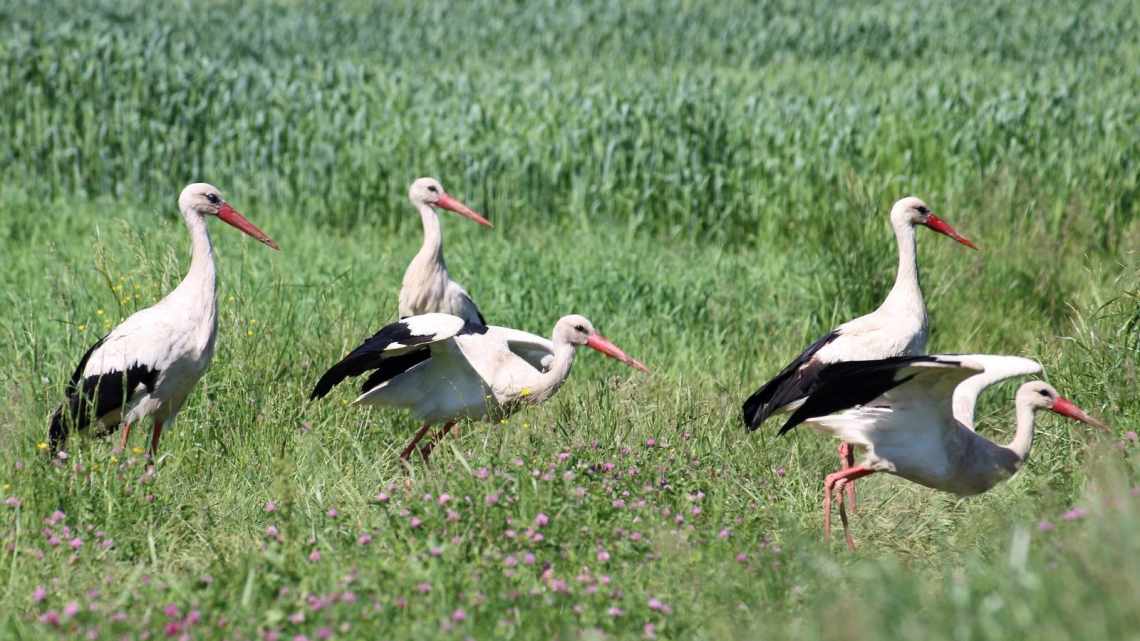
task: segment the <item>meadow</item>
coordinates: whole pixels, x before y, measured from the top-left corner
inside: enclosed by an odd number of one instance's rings
[[[1140,216],[1140,16],[1136,3],[744,2],[344,2],[10,2],[0,5],[0,394],[0,638],[376,639],[431,638],[597,639],[1140,639]],[[823,331],[877,306],[893,281],[896,255],[886,215],[893,200],[914,193],[981,247],[977,253],[919,229],[919,255],[935,351],[1021,354],[1040,360],[1052,385],[1112,426],[1111,436],[1042,415],[1031,460],[1017,476],[982,496],[961,500],[882,475],[861,481],[855,552],[820,540],[822,478],[836,467],[835,444],[805,429],[777,439],[774,424],[746,435],[739,403]],[[401,274],[422,239],[406,187],[427,174],[496,223],[492,231],[444,214],[445,250],[453,277],[467,287],[491,322],[547,335],[559,316],[580,312],[654,372],[647,376],[586,352],[555,399],[498,425],[462,424],[426,466],[396,460],[416,421],[397,412],[348,407],[353,389],[310,405],[306,396],[320,373],[394,316]],[[171,290],[188,267],[188,242],[175,205],[182,186],[207,180],[283,247],[278,254],[217,223],[211,226],[220,272],[218,350],[211,368],[166,436],[156,472],[148,472],[139,448],[116,455],[112,441],[74,438],[63,461],[45,455],[46,424],[81,353],[117,322]],[[1013,381],[990,390],[980,404],[980,431],[999,442],[1011,438]]]

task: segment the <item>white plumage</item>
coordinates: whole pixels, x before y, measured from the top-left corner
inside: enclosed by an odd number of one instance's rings
[[[526,404],[538,404],[553,396],[569,375],[577,347],[585,345],[645,372],[646,368],[596,331],[589,320],[575,314],[561,318],[554,327],[552,341],[511,328],[480,326],[452,317],[435,314],[405,319],[385,327],[325,373],[314,390],[312,398],[320,398],[345,377],[372,372],[355,403],[405,408],[425,423],[400,457],[407,459],[432,423],[446,423],[432,444],[447,433],[456,420],[463,418],[481,419],[505,417]],[[393,341],[416,344],[413,349],[391,349]],[[423,452],[425,458],[431,453],[431,444]]]
[[[208,367],[213,355],[217,329],[216,276],[212,247],[206,224],[206,216],[215,216],[277,250],[277,244],[223,200],[218,189],[204,182],[186,186],[179,198],[179,207],[190,234],[192,247],[191,266],[183,281],[157,304],[132,314],[104,337],[83,356],[68,385],[66,401],[52,417],[49,438],[53,451],[61,448],[71,428],[84,429],[94,420],[104,433],[124,424],[121,446],[125,448],[132,424],[149,417],[155,421],[149,450],[152,455],[156,453],[163,425],[173,421],[186,399]]]
[[[969,247],[976,248],[971,242],[934,214],[923,201],[915,197],[904,197],[891,206],[890,219],[897,243],[898,263],[895,283],[883,303],[873,312],[844,323],[814,343],[745,401],[742,408],[745,426],[749,430],[755,430],[772,415],[796,409],[813,389],[818,372],[826,365],[845,361],[872,360],[925,353],[928,336],[928,318],[920,284],[917,258],[915,225],[921,225],[948,236]],[[845,467],[852,463],[852,451],[845,442],[838,450]],[[855,488],[852,482],[847,489],[853,507],[855,499]]]
[[[954,399],[962,382],[981,375],[989,384],[1041,367],[1033,361],[1016,357],[985,355],[934,355],[832,364],[821,371],[814,390],[781,429],[781,434],[801,423],[863,449],[860,463],[830,475],[825,479],[824,514],[825,537],[829,532],[831,493],[838,493],[848,544],[852,546],[841,491],[851,481],[875,472],[887,472],[932,488],[963,495],[982,493],[1016,472],[1029,455],[1034,431],[1034,413],[1041,408],[1100,427],[1104,427],[1042,381],[1032,381],[1021,386],[1015,398],[1017,426],[1013,440],[1004,446],[991,442],[954,418]],[[985,386],[970,385],[960,394],[976,396]]]

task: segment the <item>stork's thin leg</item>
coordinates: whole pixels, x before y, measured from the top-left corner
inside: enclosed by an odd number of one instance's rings
[[[427,432],[432,424],[426,422],[416,433],[411,441],[400,455],[400,460],[407,461],[412,452],[415,450],[417,445]]]
[[[854,467],[854,446],[845,442],[840,444],[838,450],[841,461],[841,469],[844,470]],[[847,494],[847,502],[849,502],[852,514],[857,513],[856,498],[856,494],[854,481],[849,481],[844,484]]]
[[[157,458],[158,445],[163,428],[163,421],[155,419],[153,424],[149,455],[152,459],[152,460]]]
[[[132,425],[128,421],[128,423],[123,424],[119,450],[125,453],[127,446]]]
[[[842,491],[842,485],[837,487],[837,483],[842,479],[844,486],[851,481],[873,473],[873,469],[862,466],[857,466],[838,471],[825,477],[823,506],[824,514],[824,537],[825,541],[830,539],[831,498],[833,493]],[[844,523],[845,534],[849,535],[845,513],[842,508],[842,497],[840,497],[841,505],[841,517]],[[853,540],[849,543],[853,548]]]
[[[425,445],[421,452],[421,453],[425,460],[429,457],[436,444],[437,444],[446,436],[456,423],[456,421],[452,421],[445,424],[441,430],[436,434],[433,437],[430,442]]]
[[[840,497],[839,505],[839,509],[841,520],[844,530],[845,540],[849,551],[855,551],[855,544],[849,528],[849,524],[844,500]],[[845,485],[849,487],[850,485],[844,478],[836,483],[836,492],[842,492]]]

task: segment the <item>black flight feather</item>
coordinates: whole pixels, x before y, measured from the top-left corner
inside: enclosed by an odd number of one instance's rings
[[[822,365],[811,361],[816,352],[839,336],[838,331],[833,331],[811,344],[808,348],[745,401],[742,408],[744,424],[749,432],[757,429],[765,420],[788,404],[807,396],[812,392]]]
[[[322,399],[336,385],[348,377],[361,375],[368,371],[380,368],[385,360],[396,360],[392,355],[385,359],[383,353],[392,344],[411,346],[432,342],[436,334],[412,335],[409,325],[404,322],[396,322],[382,328],[327,371],[318,381],[310,396],[310,400]],[[389,377],[394,376],[401,372],[394,372]]]
[[[159,372],[147,365],[134,363],[125,371],[115,370],[82,379],[82,374],[91,355],[105,341],[105,335],[83,355],[68,384],[66,399],[54,413],[49,426],[49,445],[52,452],[58,452],[63,446],[71,429],[84,430],[92,421],[122,408],[129,400],[130,395],[141,385],[149,392],[153,392]]]
[[[827,415],[858,406],[865,405],[894,388],[906,383],[917,375],[899,376],[900,371],[917,362],[927,362],[955,364],[949,361],[930,356],[903,356],[877,360],[840,362],[827,365],[819,371],[814,388],[803,404],[796,410],[780,429],[778,434],[782,435],[808,419]]]

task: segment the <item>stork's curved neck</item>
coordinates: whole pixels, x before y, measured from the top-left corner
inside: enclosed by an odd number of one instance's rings
[[[424,203],[417,203],[417,208],[420,214],[423,228],[423,243],[414,260],[419,261],[427,261],[444,265],[441,227],[438,215],[432,207]]]
[[[576,353],[576,347],[567,341],[553,338],[553,358],[548,367],[547,371],[540,375],[533,391],[540,400],[544,400],[553,395],[569,376]]]
[[[213,306],[216,289],[216,272],[211,241],[208,232],[205,217],[194,212],[183,212],[183,217],[191,237],[191,263],[188,273],[175,291],[194,297],[200,304]]]
[[[920,310],[925,313],[924,303],[920,285],[916,251],[916,231],[914,225],[907,221],[892,222],[897,243],[898,257],[898,266],[894,285],[881,307],[897,307],[909,310]]]
[[[1014,438],[1004,447],[1016,456],[1021,463],[1027,460],[1032,446],[1035,430],[1035,408],[1028,403],[1018,402],[1016,406],[1016,416],[1017,422]]]

